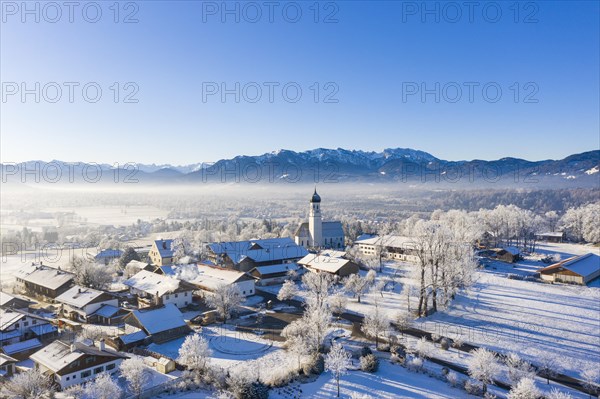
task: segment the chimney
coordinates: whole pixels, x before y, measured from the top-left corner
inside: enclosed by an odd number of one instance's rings
[[[70,349],[71,353],[76,351],[76,347],[75,344],[71,344],[70,347]]]
[[[162,241],[162,245],[163,249],[167,249],[166,246],[166,241]]]
[[[81,288],[78,288],[78,293],[81,293]]]
[[[159,293],[157,290],[155,300],[155,305],[157,305],[157,306],[161,304],[161,299],[159,295]]]
[[[103,337],[99,342],[98,347],[100,351],[105,351],[105,341]]]

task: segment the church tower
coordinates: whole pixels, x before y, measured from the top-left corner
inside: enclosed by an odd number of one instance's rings
[[[323,246],[322,235],[322,219],[320,207],[321,199],[317,192],[315,187],[314,193],[310,201],[309,220],[309,230],[312,241],[311,243],[313,247],[319,247]]]

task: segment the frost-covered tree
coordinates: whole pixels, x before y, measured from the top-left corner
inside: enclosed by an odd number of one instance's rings
[[[551,393],[546,394],[546,399],[573,399],[573,397],[570,393],[561,391],[556,388],[554,388],[549,392]]]
[[[111,266],[97,263],[91,260],[85,259],[81,257],[74,257],[71,262],[71,269],[75,276],[75,282],[79,285],[101,290],[105,290],[112,283],[114,270]]]
[[[233,284],[222,284],[215,289],[215,291],[206,297],[206,301],[209,307],[215,309],[222,319],[225,324],[229,318],[230,318],[233,310],[240,306],[244,299],[244,298],[238,286]]]
[[[430,356],[431,350],[431,349],[430,345],[425,336],[423,336],[417,342],[415,346],[415,353],[422,359],[426,359]]]
[[[411,316],[408,312],[404,312],[400,311],[397,315],[395,319],[395,323],[398,330],[404,335],[404,331],[405,331],[412,327],[413,319]]]
[[[483,387],[483,393],[487,393],[487,385],[493,382],[494,377],[500,372],[500,367],[497,360],[497,356],[492,352],[484,348],[479,348],[470,353],[472,355],[467,362],[468,372],[470,376],[476,380],[481,382]]]
[[[288,280],[283,283],[276,298],[281,301],[291,299],[298,293],[298,289],[296,284],[292,281]]]
[[[541,395],[541,391],[537,388],[533,379],[531,378],[522,378],[516,385],[512,387],[508,395],[508,399],[538,399]]]
[[[342,290],[338,290],[332,294],[328,299],[329,307],[333,313],[337,315],[341,315],[345,310],[347,306],[348,301],[347,297]]]
[[[316,301],[310,301],[306,304],[306,308],[301,318],[295,320],[284,328],[281,334],[286,340],[286,345],[297,353],[303,351],[299,348],[305,347],[308,353],[312,355],[316,355],[322,347],[331,319],[331,312],[324,303],[319,305]]]
[[[209,347],[208,341],[199,334],[188,335],[179,350],[178,362],[182,364],[191,370],[197,373],[201,373],[205,371],[207,364],[212,354],[212,351]]]
[[[375,280],[376,276],[376,272],[374,270],[370,270],[364,277],[359,274],[353,274],[348,277],[345,281],[344,286],[347,292],[351,293],[355,297],[357,297],[357,302],[360,303],[361,301],[361,297],[369,288]]]
[[[140,398],[147,384],[151,381],[152,375],[140,357],[134,357],[125,360],[121,363],[120,368],[121,375],[124,377],[127,382],[127,387],[130,393],[138,398]]]
[[[584,369],[581,374],[581,380],[583,381],[583,385],[588,391],[591,399],[592,394],[596,395],[600,388],[600,370],[597,364],[593,364],[595,365],[590,365],[585,368]]]
[[[171,249],[173,252],[173,256],[176,263],[186,256],[192,252],[192,246],[189,240],[189,234],[184,232],[178,237],[172,240]]]
[[[328,273],[324,273],[308,272],[303,275],[302,280],[303,285],[308,292],[308,296],[317,303],[318,306],[322,305],[331,292],[333,281],[333,277]]]
[[[337,387],[337,398],[340,394],[340,377],[345,374],[346,374],[348,369],[351,365],[351,355],[345,350],[341,344],[335,343],[332,347],[330,351],[325,357],[325,370],[330,371],[333,375],[336,381]]]
[[[538,357],[538,370],[541,376],[547,379],[547,384],[549,384],[550,379],[556,377],[561,370],[560,364],[558,360],[554,355],[550,353],[545,352]]]
[[[103,372],[85,386],[83,393],[83,399],[119,399],[122,395],[122,391],[117,382],[110,374]]]
[[[11,379],[3,383],[0,387],[0,397],[11,399],[48,399],[53,398],[54,390],[51,379],[35,370],[32,370],[15,374]]]
[[[361,329],[368,337],[375,338],[377,349],[379,346],[379,338],[384,335],[388,332],[390,326],[390,322],[387,316],[381,311],[377,303],[374,310],[370,312],[364,317],[362,324]]]
[[[560,220],[560,225],[567,231],[568,236],[578,241],[584,241],[592,243],[600,242],[600,227],[598,221],[600,217],[600,201],[576,208],[572,208],[568,209]]]
[[[519,383],[518,382],[524,378],[535,378],[535,372],[532,366],[527,362],[521,358],[518,354],[514,353],[509,353],[506,357],[504,361],[507,367],[508,374],[508,378],[512,387]]]

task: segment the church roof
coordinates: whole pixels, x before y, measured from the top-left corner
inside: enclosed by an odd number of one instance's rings
[[[342,224],[340,221],[330,221],[326,222],[322,222],[322,238],[339,237],[343,237],[344,235]],[[301,223],[295,233],[295,237],[309,237],[310,235],[308,222],[303,222],[305,223]]]
[[[313,203],[319,203],[321,202],[321,198],[318,194],[315,187],[315,190],[311,198],[310,202]]]

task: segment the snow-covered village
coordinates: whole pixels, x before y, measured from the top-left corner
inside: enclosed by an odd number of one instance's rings
[[[447,1],[365,0],[129,0],[95,1],[0,0],[0,399],[600,399],[600,1],[580,0]]]

